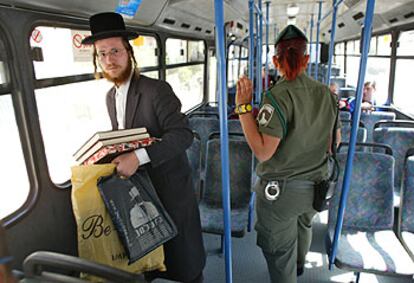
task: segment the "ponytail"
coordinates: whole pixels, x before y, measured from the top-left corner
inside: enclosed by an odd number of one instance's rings
[[[307,57],[305,56],[306,46],[306,40],[299,38],[295,38],[293,39],[285,40],[278,43],[276,47],[277,53],[278,66],[283,72],[287,80],[294,80],[302,71],[306,69],[307,63]]]

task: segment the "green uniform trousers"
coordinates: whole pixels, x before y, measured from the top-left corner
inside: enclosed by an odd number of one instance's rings
[[[303,266],[305,263],[305,258],[310,247],[312,236],[312,220],[316,212],[312,206],[314,193],[313,186],[313,182],[307,181],[288,181],[281,184],[281,193],[278,199],[274,201],[267,200],[264,196],[264,189],[267,183],[266,181],[259,181],[256,185],[257,196],[256,203],[257,221],[255,227],[257,234],[257,244],[261,248],[266,259],[272,283],[297,283],[297,265]]]

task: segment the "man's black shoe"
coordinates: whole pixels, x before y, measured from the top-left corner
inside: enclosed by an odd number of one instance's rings
[[[304,272],[304,266],[297,266],[297,276],[301,276]]]

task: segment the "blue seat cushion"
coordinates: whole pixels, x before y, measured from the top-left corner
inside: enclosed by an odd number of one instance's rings
[[[212,207],[205,204],[202,201],[199,206],[202,230],[205,232],[217,234],[224,234],[224,222],[223,218],[224,212],[222,208]],[[248,206],[244,208],[234,209],[231,210],[231,229],[233,237],[243,237],[245,233],[247,227],[248,221],[248,214],[249,210]]]
[[[392,230],[385,230],[374,232],[362,232],[350,229],[343,229],[340,238],[335,263],[340,268],[352,270],[363,270],[366,272],[381,274],[397,274],[403,276],[412,276],[414,273],[414,263],[399,241],[395,234]],[[333,237],[332,231],[330,233],[330,241]]]

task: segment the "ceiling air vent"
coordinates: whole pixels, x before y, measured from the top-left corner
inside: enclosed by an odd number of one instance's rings
[[[340,28],[344,27],[345,25],[343,22],[341,23],[339,23],[338,26]]]
[[[200,27],[195,27],[195,29],[194,30],[199,32],[203,29]]]
[[[186,29],[190,28],[190,25],[185,23],[183,23],[182,22],[181,27]]]
[[[172,19],[166,18],[163,20],[163,23],[170,25],[174,25],[176,21]]]
[[[405,20],[406,19],[410,18],[414,16],[414,12],[410,12],[410,13],[404,15]]]
[[[364,17],[364,14],[361,12],[357,12],[359,13],[355,14],[352,16],[355,21],[356,21]]]
[[[389,23],[394,23],[398,22],[398,19],[397,18],[393,18],[389,20]]]

